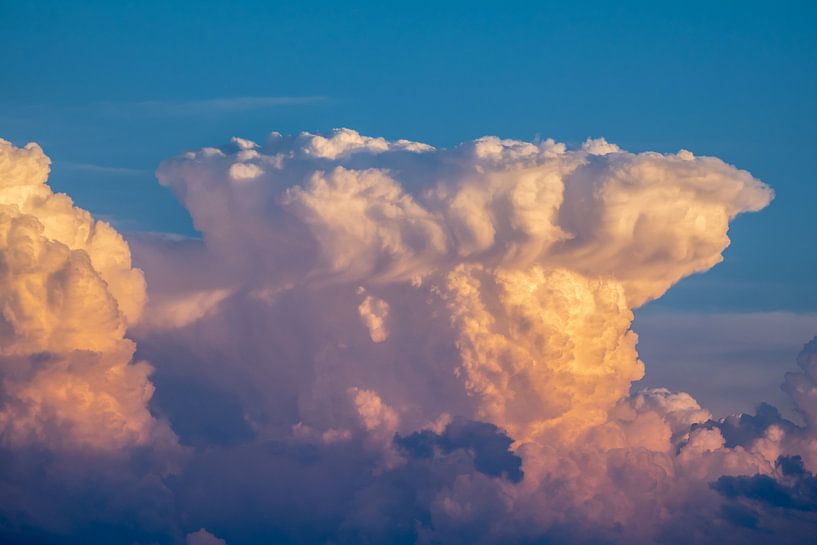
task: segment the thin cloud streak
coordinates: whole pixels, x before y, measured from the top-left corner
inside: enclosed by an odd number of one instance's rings
[[[65,162],[60,165],[67,170],[88,172],[93,173],[119,175],[140,175],[151,174],[151,171],[146,169],[140,169],[84,163],[79,163]]]
[[[97,104],[104,113],[120,115],[125,114],[135,114],[159,117],[182,117],[223,115],[265,110],[287,106],[299,106],[323,103],[328,101],[328,97],[318,96],[243,96],[189,100],[155,100],[120,102],[101,102]]]

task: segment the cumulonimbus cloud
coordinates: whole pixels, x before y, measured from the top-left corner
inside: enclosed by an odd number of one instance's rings
[[[631,326],[634,309],[662,295],[680,279],[718,264],[728,243],[729,222],[740,213],[760,210],[770,202],[773,191],[749,174],[715,158],[691,154],[630,153],[599,138],[573,150],[551,140],[532,143],[487,137],[446,150],[415,142],[368,137],[345,128],[326,135],[271,136],[263,145],[235,137],[228,145],[192,151],[162,163],[156,175],[188,209],[203,240],[133,238],[134,256],[148,278],[150,301],[136,323],[136,310],[121,310],[116,335],[130,325],[141,355],[156,365],[153,411],[168,417],[182,443],[195,447],[187,464],[167,485],[183,515],[169,534],[253,544],[260,537],[296,542],[497,543],[643,543],[771,541],[786,524],[792,536],[805,535],[813,520],[756,498],[754,476],[772,480],[803,505],[817,464],[814,361],[807,351],[785,386],[805,419],[798,425],[771,411],[716,421],[692,396],[663,389],[630,390],[645,373]],[[138,290],[114,287],[104,274],[132,279],[129,258],[111,273],[90,261],[115,299]]]
[[[549,140],[536,144],[487,137],[451,150],[438,150],[423,144],[364,137],[351,130],[338,130],[328,137],[306,134],[291,138],[273,134],[263,148],[240,138],[225,148],[207,148],[164,163],[158,172],[160,182],[171,187],[187,206],[210,251],[220,260],[241,263],[232,282],[258,292],[277,293],[297,291],[303,298],[324,290],[380,294],[361,296],[358,309],[375,344],[386,340],[386,319],[397,321],[401,297],[431,301],[411,310],[437,316],[448,332],[440,342],[456,349],[458,361],[438,362],[436,372],[456,375],[467,398],[476,401],[473,416],[504,427],[520,442],[554,433],[562,440],[579,437],[589,426],[600,424],[644,371],[635,351],[636,335],[629,329],[633,308],[664,293],[676,280],[716,265],[727,242],[728,221],[740,212],[762,209],[771,199],[771,191],[750,175],[713,158],[697,158],[689,152],[630,154],[602,140],[591,140],[575,151]],[[375,375],[394,372],[393,363],[368,355]],[[403,404],[412,401],[412,392],[401,392]],[[400,336],[400,325],[393,325],[390,334]],[[254,176],[234,176],[252,170]]]

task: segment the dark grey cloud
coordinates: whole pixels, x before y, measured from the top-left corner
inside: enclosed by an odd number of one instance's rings
[[[513,482],[520,482],[523,478],[521,458],[509,450],[513,440],[493,424],[473,421],[458,417],[446,426],[441,435],[431,430],[418,431],[406,436],[396,435],[395,442],[404,452],[415,458],[433,458],[440,453],[447,454],[462,449],[472,453],[474,466],[477,471],[490,476],[501,476]]]
[[[710,486],[726,500],[720,510],[720,516],[731,524],[755,530],[759,538],[775,540],[780,543],[806,543],[817,533],[817,477],[804,469],[803,462],[799,456],[782,456],[777,460],[778,478],[766,475],[740,476],[722,476]]]

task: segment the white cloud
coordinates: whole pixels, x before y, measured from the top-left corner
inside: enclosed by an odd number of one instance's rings
[[[232,179],[236,181],[250,180],[261,176],[264,172],[262,168],[257,165],[249,163],[234,163],[229,170],[229,174]]]
[[[433,147],[421,143],[404,140],[399,140],[392,142],[380,137],[375,138],[362,135],[351,129],[335,129],[329,137],[305,132],[301,134],[299,138],[304,144],[302,149],[305,154],[319,158],[334,160],[350,155],[356,152],[375,153],[381,153],[389,151],[407,151],[417,153],[433,151]]]

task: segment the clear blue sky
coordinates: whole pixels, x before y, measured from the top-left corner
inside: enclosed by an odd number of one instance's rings
[[[410,3],[316,3],[235,2],[229,6],[198,2],[14,2],[0,0],[0,136],[19,144],[37,140],[55,162],[52,184],[97,215],[112,220],[123,232],[145,230],[193,234],[188,215],[154,179],[152,172],[161,160],[189,148],[220,143],[235,135],[261,140],[267,132],[321,131],[345,125],[367,134],[416,139],[443,147],[486,134],[525,139],[548,136],[574,145],[589,136],[603,136],[630,150],[691,151],[717,156],[748,170],[775,188],[778,198],[768,210],[737,220],[726,262],[712,272],[683,282],[657,304],[675,309],[817,311],[815,237],[817,115],[817,3],[743,2],[570,2]]]

